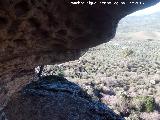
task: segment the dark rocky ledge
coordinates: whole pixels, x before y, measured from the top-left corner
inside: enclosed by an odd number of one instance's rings
[[[24,89],[17,93],[12,96],[10,101],[6,107],[4,111],[6,116],[8,120],[124,120],[124,119],[117,115],[110,109],[105,105],[99,102],[95,101],[93,101],[89,95],[82,90],[79,86],[74,83],[70,82],[66,79],[62,77],[54,76],[45,76],[47,77],[43,77],[40,81],[29,83]]]

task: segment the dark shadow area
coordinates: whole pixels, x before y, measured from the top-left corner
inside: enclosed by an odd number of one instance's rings
[[[104,104],[100,102],[92,100],[92,99],[87,93],[83,91],[81,87],[74,83],[69,81],[66,79],[62,77],[50,75],[51,76],[46,76],[41,78],[41,80],[28,84],[24,89],[19,92],[14,94],[11,98],[10,101],[4,110],[5,113],[7,117],[7,119],[12,120],[124,120],[124,118],[122,118],[116,114]]]

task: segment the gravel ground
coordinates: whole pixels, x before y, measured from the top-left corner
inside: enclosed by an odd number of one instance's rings
[[[90,49],[78,60],[74,61],[67,62],[62,64],[50,65],[45,66],[43,73],[43,75],[58,75],[63,76],[69,80],[76,83],[80,86],[94,99],[102,102],[106,104],[118,114],[126,118],[126,120],[160,120],[160,38],[154,36],[156,32],[150,31],[139,31],[137,30],[140,34],[129,32],[131,33],[123,33],[119,32],[113,40],[109,42]],[[148,33],[150,33],[150,36],[146,35]],[[135,34],[137,35],[135,38]]]

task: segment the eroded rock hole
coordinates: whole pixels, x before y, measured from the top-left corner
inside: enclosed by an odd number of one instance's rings
[[[39,20],[33,17],[29,19],[30,24],[35,27],[38,28],[41,26],[41,23],[38,21]]]
[[[16,4],[15,7],[15,13],[17,17],[23,16],[27,14],[29,10],[29,5],[26,1],[22,1],[22,2]]]
[[[52,15],[53,14],[49,12],[48,15],[49,26],[51,27],[52,25],[54,28],[58,28],[59,27],[59,23],[56,17]]]
[[[25,39],[17,39],[13,40],[15,45],[18,47],[21,46],[25,46],[27,43]]]
[[[18,21],[13,21],[13,22],[9,28],[8,30],[9,31],[7,32],[12,34],[17,32],[15,31],[17,31],[19,26],[21,22],[22,21],[16,20]]]
[[[60,30],[56,32],[58,35],[66,36],[67,34],[67,30],[63,29]]]
[[[4,28],[8,23],[8,19],[4,17],[1,17],[0,15],[0,29]]]

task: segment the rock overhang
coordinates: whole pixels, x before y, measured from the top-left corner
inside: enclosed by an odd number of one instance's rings
[[[13,0],[15,1],[7,0],[0,0],[0,99],[1,97],[0,104],[4,101],[5,97],[8,96],[22,88],[25,85],[31,81],[31,79],[34,75],[34,67],[41,65],[53,64],[77,59],[81,55],[81,51],[108,41],[114,37],[119,20],[129,14],[133,12],[153,5],[160,2],[160,0],[154,0],[150,1],[142,0],[132,1],[135,2],[144,2],[144,4],[129,4],[130,1],[124,0],[122,2],[126,2],[126,5],[92,5],[94,6],[86,5],[70,5],[71,0],[58,0],[60,1],[52,0],[41,0],[37,1],[29,0]],[[86,2],[88,0],[82,0]],[[111,0],[113,2],[117,2],[112,0]],[[121,2],[121,0],[117,1]]]

